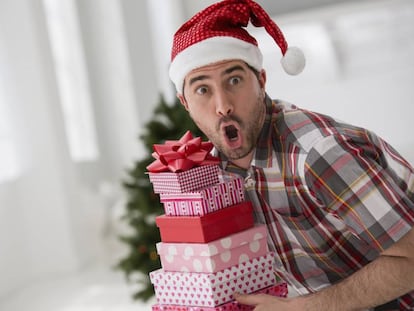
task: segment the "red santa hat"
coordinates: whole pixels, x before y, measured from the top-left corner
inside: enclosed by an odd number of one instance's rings
[[[177,92],[182,93],[185,76],[194,69],[223,60],[238,59],[244,61],[258,71],[262,70],[262,56],[255,38],[250,35],[245,28],[248,26],[249,20],[255,27],[264,27],[267,32],[274,40],[279,47],[283,56],[281,60],[282,67],[288,74],[297,75],[302,71],[305,65],[305,59],[301,50],[295,47],[289,47],[282,32],[261,6],[251,0],[224,0],[208,7],[195,15],[178,29],[174,36],[169,73],[171,79],[175,85]]]

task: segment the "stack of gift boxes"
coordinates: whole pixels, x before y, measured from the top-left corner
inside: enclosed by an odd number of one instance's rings
[[[215,160],[197,163],[198,166],[180,172],[148,172],[155,193],[159,194],[165,213],[155,219],[160,232],[161,241],[156,245],[162,268],[150,273],[150,278],[155,290],[157,304],[151,308],[155,310],[251,310],[252,307],[240,305],[233,298],[233,292],[252,293],[258,292],[285,297],[287,293],[286,283],[276,283],[275,277],[272,271],[273,254],[268,251],[266,225],[255,225],[251,203],[245,200],[243,181],[240,177],[224,181],[220,177],[220,169]],[[186,141],[191,140],[193,136],[188,136]],[[180,140],[179,145],[184,143]]]

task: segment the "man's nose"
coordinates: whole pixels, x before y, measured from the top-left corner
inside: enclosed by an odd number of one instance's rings
[[[233,111],[234,108],[231,99],[222,91],[218,91],[220,92],[216,92],[215,96],[216,106],[216,112],[219,116],[223,116],[230,115]]]

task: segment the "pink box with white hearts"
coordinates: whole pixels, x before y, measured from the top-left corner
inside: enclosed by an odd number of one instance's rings
[[[172,243],[160,242],[156,245],[158,254],[160,255],[161,263],[164,271],[199,272],[206,273],[219,271],[240,263],[248,261],[252,258],[262,256],[268,253],[266,225],[258,225],[254,227],[207,243]]]
[[[218,272],[212,273],[174,272],[164,271],[161,269],[150,272],[150,278],[155,290],[157,303],[163,305],[180,305],[195,306],[214,307],[232,301],[234,292],[252,293],[264,288],[274,285],[276,281],[272,268],[274,253],[269,253],[264,256],[254,258],[249,261],[228,268]]]

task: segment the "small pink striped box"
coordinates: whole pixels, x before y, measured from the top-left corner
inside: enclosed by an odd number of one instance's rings
[[[215,307],[200,307],[196,306],[174,305],[165,305],[157,304],[152,306],[152,311],[252,311],[256,306],[251,306],[240,304],[234,300]],[[288,292],[288,288],[286,283],[281,283],[265,288],[253,293],[256,294],[265,294],[283,298],[287,297]]]
[[[167,305],[183,305],[207,307],[215,307],[233,300],[233,293],[237,291],[243,293],[252,293],[265,288],[276,284],[276,279],[272,269],[274,254],[269,253],[264,256],[258,257],[215,273],[172,272],[165,271],[160,269],[150,272],[150,278],[155,290],[156,299],[158,304]]]
[[[207,243],[168,243],[160,242],[156,244],[158,254],[160,254],[161,264],[164,271],[198,272],[202,273],[217,272],[238,264],[248,261],[252,258],[262,256],[268,253],[266,225],[258,225],[254,227]]]
[[[169,216],[202,216],[206,214],[244,201],[244,190],[243,179],[239,178],[232,179],[233,180],[216,184],[191,192],[177,194],[175,193],[160,193],[160,200],[164,206],[165,214]]]
[[[220,169],[218,165],[204,165],[193,168],[189,170],[176,173],[168,172],[162,172],[156,173],[148,172],[149,178],[153,186],[154,193],[180,193],[191,192],[214,184],[219,183],[219,179]]]

